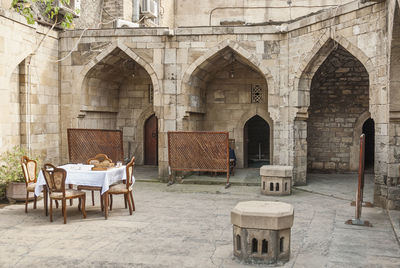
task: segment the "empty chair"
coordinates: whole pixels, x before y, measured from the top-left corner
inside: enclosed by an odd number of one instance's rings
[[[132,211],[135,211],[135,207],[134,202],[132,190],[133,178],[133,169],[135,158],[134,156],[131,161],[126,165],[126,181],[123,182],[118,184],[112,185],[109,189],[105,194],[106,205],[105,206],[105,217],[107,220],[108,216],[108,201],[110,196],[118,194],[123,194],[129,206],[129,211],[131,216],[132,215]],[[110,205],[110,210],[112,210],[112,201]]]
[[[77,190],[71,189],[66,189],[65,184],[66,176],[67,174],[65,170],[61,168],[57,168],[50,164],[45,164],[43,169],[42,169],[46,182],[49,193],[50,201],[50,221],[53,222],[52,213],[52,206],[53,200],[62,200],[62,209],[64,220],[64,224],[66,224],[66,219],[67,211],[66,200],[69,199],[80,198],[79,203],[83,205],[81,206],[82,210],[83,218],[86,218],[86,214],[85,207],[86,196],[85,192]]]
[[[22,156],[21,159],[21,166],[23,171],[23,175],[25,179],[26,184],[26,188],[27,194],[26,192],[25,209],[25,213],[27,213],[29,194],[30,192],[34,193],[36,185],[37,179],[36,175],[37,173],[37,162],[34,160],[30,159],[26,156]],[[44,191],[44,206],[46,214],[47,216],[47,192],[45,188],[44,187],[43,193]],[[33,208],[36,209],[37,198],[34,194],[34,204]]]

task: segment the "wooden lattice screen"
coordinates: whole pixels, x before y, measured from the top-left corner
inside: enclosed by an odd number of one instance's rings
[[[227,186],[229,183],[229,151],[228,142],[229,132],[168,132],[168,159],[171,170],[182,171],[200,171],[223,172],[227,172]]]
[[[118,130],[85,129],[67,129],[68,140],[69,160],[72,163],[86,163],[87,159],[94,157],[97,154],[101,153],[105,154],[115,162],[118,161],[123,161],[123,136],[122,131]]]

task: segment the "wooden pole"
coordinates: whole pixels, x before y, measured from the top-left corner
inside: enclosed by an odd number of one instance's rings
[[[360,135],[360,151],[359,160],[358,181],[358,186],[355,205],[356,206],[355,215],[355,219],[352,219],[345,222],[346,224],[353,225],[359,225],[363,226],[372,227],[372,225],[368,222],[370,221],[365,221],[361,220],[361,216],[363,201],[364,180],[365,168],[365,134]]]

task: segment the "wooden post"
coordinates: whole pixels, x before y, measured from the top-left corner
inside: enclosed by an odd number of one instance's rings
[[[363,226],[372,227],[372,225],[368,222],[370,221],[365,221],[361,220],[361,216],[363,201],[364,180],[365,168],[365,134],[360,135],[360,151],[359,160],[358,181],[358,186],[355,204],[356,208],[355,213],[355,219],[352,219],[345,222],[346,224],[353,225],[359,225]]]

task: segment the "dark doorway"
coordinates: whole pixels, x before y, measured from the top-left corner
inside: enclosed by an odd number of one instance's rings
[[[373,171],[374,166],[374,162],[375,142],[375,130],[374,123],[373,119],[369,118],[363,125],[362,131],[365,136],[365,169],[367,170],[371,170]]]
[[[255,114],[255,116],[248,120],[245,125],[244,130],[244,167],[260,167],[266,164],[270,164],[270,128],[267,122],[259,116]]]
[[[145,136],[144,157],[145,155],[144,164],[147,165],[157,165],[158,163],[158,133],[157,118],[154,114],[151,116],[146,120],[144,129],[145,129]]]

